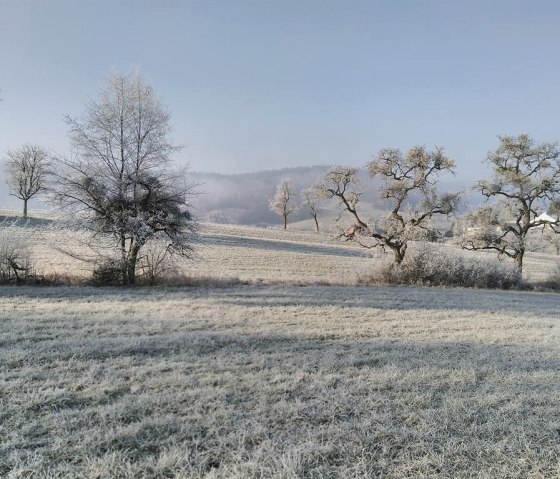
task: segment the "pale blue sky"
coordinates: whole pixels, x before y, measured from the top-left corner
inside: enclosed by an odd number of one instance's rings
[[[362,165],[381,147],[393,146],[405,149],[414,144],[441,145],[457,162],[461,179],[476,179],[481,173],[481,161],[488,150],[497,147],[496,134],[528,132],[543,141],[560,139],[558,116],[560,108],[560,3],[540,1],[339,1],[283,0],[161,1],[0,0],[0,114],[0,152],[31,141],[62,152],[69,150],[63,115],[80,116],[87,99],[94,97],[112,68],[124,73],[137,68],[172,109],[175,141],[186,146],[180,158],[189,161],[193,170],[232,173],[291,166],[340,163]]]

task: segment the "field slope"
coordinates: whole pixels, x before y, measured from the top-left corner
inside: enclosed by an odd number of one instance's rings
[[[200,229],[200,240],[194,244],[195,250],[195,260],[180,262],[177,267],[181,273],[193,277],[215,278],[219,280],[236,278],[246,282],[267,283],[281,283],[355,285],[359,278],[370,275],[372,267],[385,254],[379,249],[364,249],[350,242],[337,241],[330,232],[318,234],[307,231],[284,231],[280,229],[204,223]],[[61,248],[77,255],[87,256],[92,252],[84,246],[84,240],[89,236],[59,228],[52,214],[44,213],[25,220],[12,212],[0,210],[0,245],[7,238],[21,241],[29,246],[34,266],[38,274],[51,275],[67,275],[91,278],[93,263],[80,261],[60,251]],[[548,280],[560,264],[559,255],[540,253],[527,253],[524,268],[524,278],[532,282],[543,282]],[[482,252],[474,253],[462,251],[466,255],[496,257],[493,253]],[[457,246],[443,244],[439,247],[460,250]],[[510,259],[503,259],[506,264],[511,263]]]

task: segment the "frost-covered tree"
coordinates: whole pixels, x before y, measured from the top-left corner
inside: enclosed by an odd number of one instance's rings
[[[189,257],[195,226],[195,222],[188,206],[190,189],[186,184],[184,174],[172,170],[171,156],[179,149],[169,141],[170,125],[170,113],[153,91],[138,75],[126,76],[113,74],[97,100],[89,102],[82,118],[67,118],[74,154],[69,158],[59,158],[54,174],[53,200],[70,213],[77,228],[86,229],[93,234],[113,237],[123,284],[131,284],[135,282],[137,264],[142,247],[150,240],[157,238],[164,241],[169,252]]]
[[[44,189],[49,165],[49,156],[45,149],[37,145],[27,144],[18,149],[7,151],[4,165],[5,175],[5,179],[11,195],[23,200],[23,217],[26,218],[28,209],[28,201]]]
[[[31,258],[31,249],[27,240],[15,231],[11,231],[7,229],[0,234],[0,283],[4,283],[12,281],[20,282],[24,278],[33,273]]]
[[[316,186],[308,188],[301,190],[302,202],[302,208],[306,210],[313,219],[314,221],[316,231],[318,234],[320,230],[319,226],[318,217],[320,211],[319,208],[319,203],[323,200],[320,189]]]
[[[470,215],[471,227],[466,230],[462,239],[462,247],[472,250],[494,250],[513,259],[518,269],[522,271],[525,252],[531,249],[529,234],[532,230],[546,226],[556,231],[560,226],[560,222],[538,218],[543,211],[558,212],[560,203],[560,151],[555,143],[536,144],[530,136],[522,134],[515,137],[509,136],[499,136],[500,146],[487,155],[486,162],[490,164],[493,173],[491,180],[478,181],[477,187],[486,200],[492,201]]]
[[[293,185],[290,179],[283,179],[277,186],[276,192],[269,202],[269,206],[271,210],[279,215],[283,218],[284,225],[284,229],[287,229],[288,216],[298,209],[295,202],[295,193]]]
[[[435,215],[449,215],[456,211],[460,198],[459,193],[450,193],[439,195],[435,185],[440,174],[454,171],[454,162],[443,154],[443,150],[439,148],[431,152],[418,145],[404,154],[398,149],[389,148],[381,150],[367,166],[367,171],[370,178],[380,178],[379,195],[390,211],[372,220],[367,218],[360,202],[362,191],[357,168],[340,166],[332,168],[327,174],[321,187],[324,196],[336,199],[342,210],[339,220],[339,237],[356,242],[365,248],[382,247],[393,252],[396,263],[401,263],[405,256],[409,241],[427,236],[431,233],[430,220]],[[340,225],[341,221],[349,217],[350,224]]]

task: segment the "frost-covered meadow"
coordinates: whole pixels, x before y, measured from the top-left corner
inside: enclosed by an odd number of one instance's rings
[[[355,286],[356,276],[378,259],[365,250],[333,242],[328,236],[232,226],[204,225],[197,261],[184,267],[190,274],[211,279],[197,287],[124,288],[62,287],[0,287],[0,476],[10,478],[234,478],[265,477],[352,478],[547,478],[560,477],[560,299],[558,293],[430,288]],[[73,261],[48,251],[48,242],[33,241],[37,267],[75,268]],[[547,275],[547,255],[533,255],[526,265],[530,275]],[[30,238],[54,234],[49,230],[18,228]],[[239,284],[222,280],[239,277]]]
[[[558,294],[381,287],[248,285],[229,288],[121,289],[67,287],[53,288],[9,287],[0,289],[1,366],[0,473],[3,477],[131,477],[437,477],[548,478],[560,476],[560,320]]]
[[[342,244],[333,239],[328,233],[319,235],[308,232],[294,232],[243,226],[202,224],[199,242],[195,244],[195,256],[193,261],[180,261],[179,266],[180,272],[189,276],[220,280],[231,279],[254,282],[286,282],[355,284],[358,274],[368,269],[364,262],[372,256],[371,252],[349,244]],[[92,264],[82,262],[59,252],[56,248],[65,248],[75,252],[80,251],[79,234],[65,231],[60,231],[48,224],[32,220],[32,226],[14,226],[12,221],[5,220],[6,225],[0,232],[21,238],[31,244],[33,263],[40,274],[70,274],[85,277],[91,276]]]
[[[193,261],[186,260],[178,262],[178,272],[194,279],[203,278],[210,281],[235,280],[259,283],[281,283],[355,285],[359,279],[370,272],[375,263],[386,256],[378,249],[367,250],[349,242],[344,242],[334,239],[331,231],[319,234],[307,231],[285,231],[274,228],[262,228],[246,226],[203,223],[200,229],[200,241],[196,243]],[[13,216],[13,212],[0,210],[0,234],[21,238],[30,244],[33,263],[39,274],[71,275],[86,278],[90,277],[93,265],[79,261],[56,250],[61,248],[80,253],[80,240],[84,237],[78,233],[58,230],[48,221],[53,217],[46,214],[42,217],[38,215],[26,222]],[[549,253],[528,253],[523,276],[530,281],[539,282],[547,280],[560,263],[560,257]],[[495,258],[494,253],[461,251],[457,246],[441,244],[441,248],[450,248],[466,256]],[[508,265],[512,261],[504,258],[504,263]]]

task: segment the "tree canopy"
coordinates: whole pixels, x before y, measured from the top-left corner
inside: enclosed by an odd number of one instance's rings
[[[297,210],[297,206],[295,202],[295,191],[291,180],[286,178],[281,181],[277,186],[275,194],[271,199],[269,203],[270,209],[282,217],[284,224],[284,229],[287,229],[288,216],[293,212]]]

